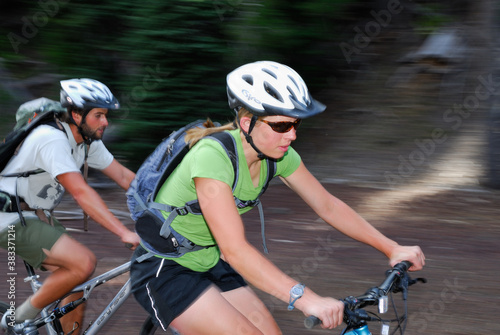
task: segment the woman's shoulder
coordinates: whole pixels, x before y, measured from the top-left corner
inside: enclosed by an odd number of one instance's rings
[[[212,136],[208,136],[201,139],[190,151],[202,151],[217,152],[226,153],[229,151],[233,151],[233,148],[237,148],[237,144],[236,139],[231,142],[224,140],[220,137]],[[222,133],[230,134],[235,138],[233,131],[225,131]]]

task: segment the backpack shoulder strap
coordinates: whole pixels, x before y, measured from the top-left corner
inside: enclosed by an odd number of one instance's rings
[[[156,209],[171,212],[162,225],[160,232],[160,236],[168,236],[172,231],[170,226],[174,219],[179,215],[186,215],[189,213],[198,215],[202,213],[197,199],[195,199],[186,203],[184,206],[176,207],[165,204],[150,202],[147,205],[149,209]],[[234,192],[238,179],[238,158],[235,141],[232,135],[226,132],[219,132],[203,137],[205,138],[209,138],[218,142],[225,150],[232,163],[235,176],[233,183],[232,190]],[[178,162],[172,165],[178,165],[189,149],[190,148],[186,145],[178,155]],[[157,192],[158,186],[157,186],[154,192],[155,197]],[[163,182],[167,179],[163,176]],[[156,184],[160,186],[160,183]]]
[[[269,253],[266,242],[265,233],[265,227],[264,212],[262,206],[262,204],[259,199],[261,195],[265,192],[269,184],[274,177],[277,169],[277,162],[274,160],[266,159],[267,163],[267,179],[260,192],[258,198],[257,206],[259,211],[259,215],[261,223],[261,234],[264,253],[268,254]]]
[[[232,163],[235,177],[233,182],[232,191],[234,193],[239,177],[239,165],[238,154],[236,148],[236,143],[234,137],[230,133],[223,131],[206,136],[219,142],[225,150]],[[256,200],[256,204],[258,208],[261,225],[261,233],[264,252],[269,253],[266,242],[265,235],[265,227],[264,212],[259,197],[265,192],[271,181],[274,177],[277,170],[277,160],[266,159],[267,167],[267,173],[266,180]],[[238,203],[242,200],[236,199]]]
[[[265,183],[262,188],[261,193],[260,191],[259,197],[264,193],[269,185],[269,184],[274,177],[277,170],[277,161],[275,160],[270,159],[266,159],[267,163],[267,178]]]
[[[236,147],[236,143],[234,137],[229,133],[225,131],[214,133],[205,137],[210,138],[220,143],[225,150],[228,156],[231,161],[233,168],[235,177],[233,183],[232,190],[234,193],[239,177],[239,164],[238,155]]]
[[[56,116],[56,112],[50,111],[44,114],[32,124],[29,125],[26,130],[18,130],[24,134],[21,135],[23,138],[15,148],[12,154],[12,156],[18,155],[19,152],[26,139],[31,133],[34,129],[41,125],[48,125],[63,132],[67,137],[68,135],[66,131]],[[40,169],[26,171],[7,174],[0,174],[1,177],[27,177],[31,175],[36,174],[43,172],[44,171]],[[11,134],[7,136],[12,136]]]

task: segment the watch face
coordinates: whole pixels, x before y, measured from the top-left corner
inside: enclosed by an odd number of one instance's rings
[[[301,297],[303,295],[304,291],[304,290],[303,286],[299,285],[294,285],[296,286],[293,286],[290,292],[290,295],[295,298]]]

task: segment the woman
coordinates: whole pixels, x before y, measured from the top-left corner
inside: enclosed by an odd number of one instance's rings
[[[372,246],[386,255],[392,265],[406,259],[413,263],[411,270],[420,270],[424,265],[424,256],[420,248],[401,246],[380,233],[345,204],[327,192],[305,167],[297,153],[289,146],[296,138],[296,131],[302,119],[323,112],[325,106],[311,98],[301,77],[292,69],[279,63],[264,61],[241,66],[227,76],[227,89],[230,107],[237,111],[235,122],[224,126],[192,131],[187,138],[193,146],[176,170],[172,173],[158,193],[155,201],[176,206],[197,198],[203,214],[178,216],[171,225],[174,230],[197,244],[208,248],[185,254],[180,258],[152,257],[137,262],[138,257],[147,253],[142,246],[134,253],[131,272],[134,294],[141,305],[152,315],[154,320],[165,329],[170,325],[183,334],[282,334],[269,311],[242,278],[256,287],[282,300],[290,309],[297,308],[305,314],[320,317],[323,328],[333,328],[341,324],[343,319],[343,304],[336,299],[319,296],[307,287],[285,274],[247,241],[240,214],[248,209],[237,209],[231,187],[235,176],[230,160],[220,144],[210,139],[201,139],[212,132],[228,131],[235,138],[239,160],[239,178],[234,195],[240,199],[256,199],[263,185],[267,171],[266,159],[277,160],[276,174],[289,187],[301,196],[319,216],[332,226],[350,237]]]

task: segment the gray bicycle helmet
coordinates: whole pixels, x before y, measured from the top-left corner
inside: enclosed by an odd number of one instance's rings
[[[102,108],[115,109],[119,108],[119,103],[107,86],[96,80],[84,78],[80,79],[76,79],[64,80],[60,82],[61,86],[60,102],[63,107],[72,107],[87,111],[96,108]]]
[[[260,61],[251,63],[239,67],[227,75],[227,90],[229,107],[237,111],[242,106],[256,116],[277,115],[283,115],[302,119],[310,117],[324,111],[326,106],[311,97],[305,83],[298,73],[289,67],[280,63],[269,61]]]

